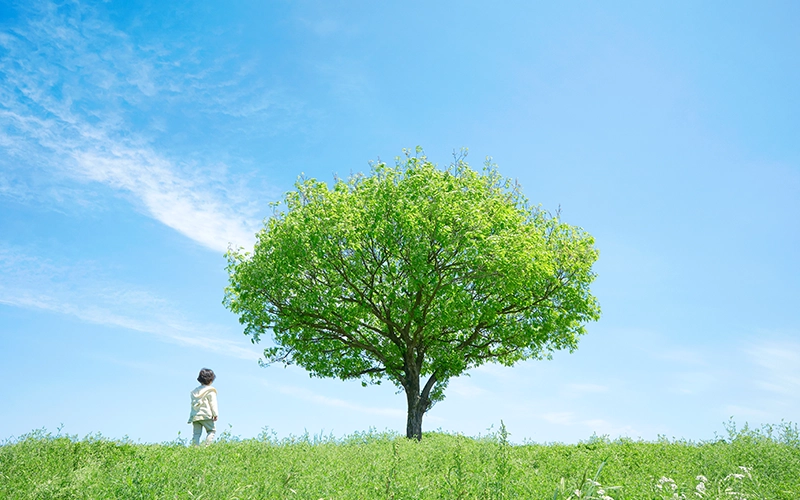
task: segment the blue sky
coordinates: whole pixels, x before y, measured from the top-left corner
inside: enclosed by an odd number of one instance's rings
[[[187,435],[188,395],[202,366],[217,371],[222,429],[251,438],[267,426],[279,435],[405,429],[405,398],[390,386],[362,388],[358,382],[310,378],[300,367],[258,367],[261,348],[250,344],[236,318],[221,305],[226,278],[224,253],[229,244],[250,246],[270,207],[302,174],[326,181],[367,169],[369,160],[390,159],[420,144],[435,163],[448,164],[453,151],[467,146],[473,166],[491,155],[503,174],[519,180],[527,197],[595,236],[600,253],[594,290],[604,312],[573,353],[513,367],[485,366],[451,382],[444,399],[426,415],[422,428],[476,435],[504,421],[514,441],[575,442],[593,435],[711,439],[729,418],[753,424],[800,421],[800,131],[800,5],[795,2],[589,2],[547,6],[523,2],[136,2],[34,2],[0,2],[0,364],[4,372],[4,439],[41,428],[156,443]]]

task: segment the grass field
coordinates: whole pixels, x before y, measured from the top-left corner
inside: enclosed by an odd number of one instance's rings
[[[701,498],[705,499],[800,499],[800,436],[796,425],[784,423],[755,430],[727,425],[725,436],[699,443],[662,439],[655,442],[593,438],[578,444],[510,444],[504,427],[488,436],[475,438],[428,432],[420,443],[389,433],[368,432],[342,438],[306,436],[278,439],[266,432],[255,439],[239,439],[225,432],[214,445],[188,449],[183,440],[161,444],[142,444],[90,436],[82,439],[36,431],[0,445],[0,499],[107,499],[399,499],[575,499],[579,498],[648,499]]]

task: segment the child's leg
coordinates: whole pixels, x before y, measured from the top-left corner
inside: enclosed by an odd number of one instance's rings
[[[193,428],[193,432],[192,445],[195,446],[199,445],[199,443],[203,428],[201,421],[192,421]]]
[[[215,435],[215,424],[214,420],[203,420],[202,422],[203,426],[206,430],[207,434],[205,442],[206,446],[207,445],[213,442]]]

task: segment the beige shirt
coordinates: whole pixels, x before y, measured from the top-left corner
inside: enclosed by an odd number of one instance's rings
[[[191,391],[191,410],[188,423],[201,420],[210,420],[218,416],[217,393],[216,389],[208,385],[202,385]]]

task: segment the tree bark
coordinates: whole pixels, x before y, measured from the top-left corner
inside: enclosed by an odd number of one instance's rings
[[[407,438],[412,439],[421,440],[422,436],[422,422],[423,416],[427,408],[427,401],[423,402],[419,389],[419,381],[415,384],[408,384],[411,386],[405,388],[408,406],[407,419]]]
[[[421,440],[422,436],[422,420],[424,415],[431,406],[430,393],[434,385],[438,381],[435,374],[430,377],[420,392],[420,385],[419,376],[407,378],[404,388],[406,393],[408,409],[407,416],[407,438],[412,439]]]

